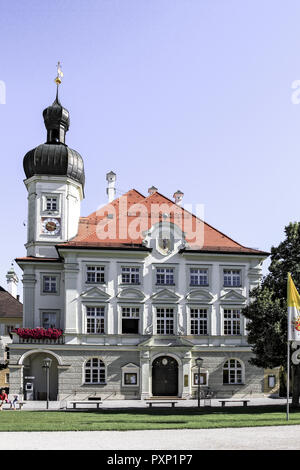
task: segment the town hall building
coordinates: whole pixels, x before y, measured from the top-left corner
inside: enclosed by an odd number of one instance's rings
[[[28,193],[27,256],[15,259],[23,272],[23,329],[15,330],[10,348],[10,392],[21,395],[36,400],[44,400],[46,396],[45,358],[50,359],[50,400],[86,399],[99,396],[104,399],[144,399],[152,397],[175,397],[189,399],[195,397],[199,379],[202,390],[209,389],[216,397],[257,396],[265,393],[264,370],[248,364],[253,352],[247,341],[247,324],[241,310],[249,302],[249,292],[260,283],[262,263],[269,253],[241,245],[184,208],[182,191],[177,190],[170,199],[152,185],[145,196],[133,188],[120,197],[116,197],[116,174],[111,171],[106,176],[107,204],[86,217],[80,216],[80,207],[84,194],[85,178],[83,157],[65,144],[65,136],[69,126],[69,112],[61,104],[57,96],[53,104],[43,111],[48,140],[27,153],[24,158],[25,184]],[[202,360],[200,375],[196,361],[199,356]]]

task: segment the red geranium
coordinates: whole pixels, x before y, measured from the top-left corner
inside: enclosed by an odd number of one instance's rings
[[[39,328],[32,328],[34,329],[26,328],[18,328],[11,331],[15,332],[19,337],[26,339],[32,338],[35,339],[41,339],[45,338],[52,339],[56,339],[63,335],[63,331],[62,329],[52,328],[48,328],[48,329],[37,327]]]

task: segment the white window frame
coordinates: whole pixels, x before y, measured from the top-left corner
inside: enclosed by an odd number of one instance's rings
[[[244,278],[243,271],[242,267],[238,266],[222,266],[222,285],[224,289],[228,289],[241,288],[244,286]],[[231,274],[231,278],[232,282],[231,284],[225,284],[225,271],[230,271],[231,273],[236,272],[234,271],[239,272],[240,283],[239,285],[235,284],[234,283],[233,281],[235,274]]]
[[[244,376],[245,372],[244,371],[244,365],[242,361],[238,358],[232,357],[231,358],[227,358],[224,362],[222,368],[222,381],[223,385],[227,386],[228,385],[242,385],[245,383]],[[224,381],[224,369],[229,371],[228,372],[228,383]],[[234,371],[234,381],[230,381],[230,371]],[[241,382],[237,381],[238,376],[238,372],[240,372],[240,374]],[[234,367],[230,365],[230,361],[235,361],[235,365]],[[225,369],[225,365],[229,362],[229,367]],[[240,368],[239,366],[238,368],[236,363],[240,363]]]
[[[92,285],[105,285],[106,283],[107,272],[106,267],[104,264],[100,264],[86,263],[85,268],[85,284]],[[102,281],[96,281],[98,280],[90,281],[88,279],[88,272],[89,268],[94,268],[95,270],[94,272],[95,276],[95,280],[97,276],[97,269],[99,269],[99,275],[103,275],[104,280]]]
[[[177,311],[174,305],[157,305],[153,308],[155,308],[155,334],[157,335],[164,336],[168,336],[177,335]],[[166,315],[166,310],[173,310],[173,331],[172,333],[168,333],[164,332],[165,333],[159,333],[158,330],[158,310],[164,310]],[[167,317],[165,317],[164,322],[164,331],[166,331],[166,325]]]
[[[125,265],[121,265],[120,270],[120,275],[119,284],[126,286],[130,286],[141,285],[141,266],[131,265],[127,265],[123,264]],[[131,277],[132,275],[131,270],[138,270],[138,282],[131,282]],[[123,274],[125,274],[124,275],[128,274],[130,278],[130,281],[128,282],[124,281],[123,278]],[[123,272],[123,269],[127,269],[130,270],[129,273],[124,273]],[[134,272],[133,275],[134,277]]]
[[[56,273],[43,273],[45,272],[41,273],[41,295],[60,295],[60,275]],[[45,285],[45,278],[48,278],[46,277],[55,279],[56,289],[55,291],[51,291],[51,290],[48,291],[44,289]]]
[[[60,207],[61,203],[60,202],[61,194],[59,193],[43,193],[42,196],[42,212],[43,214],[54,215],[58,215],[60,212]],[[47,209],[47,199],[56,199],[56,209]]]
[[[161,286],[165,287],[170,286],[175,286],[176,284],[176,277],[175,279],[176,274],[175,270],[176,268],[172,266],[166,266],[163,265],[159,266],[155,266],[155,285],[159,287]],[[172,273],[168,273],[166,271],[168,270],[172,270],[173,283],[169,283],[163,282],[165,283],[159,283],[158,280],[158,275],[162,276],[163,274],[165,282],[167,278]],[[165,272],[163,273],[158,273],[158,270],[162,270]]]
[[[106,385],[107,383],[107,368],[105,362],[99,357],[90,357],[84,362],[83,367],[83,384],[86,385],[92,385],[90,386],[99,385]],[[90,366],[91,372],[91,379],[93,378],[92,370],[97,368],[93,367],[93,360],[101,361],[103,365],[103,367],[99,368],[98,366],[97,371],[98,369],[98,378],[100,378],[101,373],[101,369],[104,370],[104,381],[99,381],[95,382],[91,380],[92,381],[88,382],[86,380],[86,376],[87,364],[90,360],[91,362],[91,368]]]
[[[84,328],[85,334],[90,335],[105,335],[106,333],[106,306],[104,305],[92,305],[88,304],[86,305],[85,306],[85,323]],[[103,310],[103,316],[99,314],[99,318],[102,319],[103,317],[103,332],[88,332],[88,318],[89,314],[88,309],[99,309]],[[97,317],[98,316],[94,316],[96,322]]]
[[[193,336],[200,337],[206,336],[210,334],[210,308],[207,306],[203,305],[199,306],[191,305],[188,308],[188,334]],[[192,315],[196,312],[192,312],[192,310],[198,310],[200,315],[200,317],[198,320],[198,326],[200,326],[201,322],[201,315],[205,313],[200,311],[205,309],[206,313],[206,328],[207,332],[205,333],[193,333],[192,330],[192,322],[193,320]]]
[[[189,275],[188,283],[189,287],[195,287],[199,288],[204,287],[209,287],[210,283],[210,271],[208,267],[206,266],[189,266],[188,271],[188,277]],[[206,271],[207,275],[206,274],[207,282],[208,283],[203,283],[193,284],[192,281],[192,275],[191,270]],[[201,277],[201,273],[197,276],[197,274],[192,274],[195,276],[199,277],[198,278],[199,281]]]
[[[130,334],[140,334],[141,330],[142,316],[142,305],[122,304],[120,306],[120,322],[121,334],[127,335]],[[122,324],[123,322],[123,318],[126,319],[127,318],[138,319],[138,332],[136,333],[123,333],[123,328]],[[123,316],[123,309],[127,308],[130,309],[130,316]],[[134,316],[132,310],[133,309],[138,309],[139,313],[138,316]]]
[[[230,306],[223,306],[222,309],[222,335],[226,337],[231,336],[235,336],[237,337],[243,335],[243,320],[241,310],[242,312],[242,307]],[[228,319],[225,319],[225,316],[228,312],[225,311],[231,311],[231,315],[236,313],[235,312],[235,311],[239,311],[239,333],[233,333],[234,327],[234,322],[236,322],[236,318],[232,317]],[[231,333],[225,333],[225,322],[230,322],[231,326]]]
[[[40,309],[40,314],[41,324],[43,328],[46,328],[48,327],[44,326],[44,321],[43,319],[45,314],[51,315],[55,315],[56,319],[55,324],[55,326],[50,326],[47,328],[56,328],[60,328],[60,310],[48,309]]]

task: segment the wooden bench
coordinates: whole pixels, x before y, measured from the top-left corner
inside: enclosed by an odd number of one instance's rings
[[[176,403],[179,403],[176,401],[171,401],[167,400],[163,401],[159,401],[155,400],[156,401],[146,401],[146,404],[150,406],[148,407],[152,407],[153,404],[172,404],[170,405],[174,408]]]
[[[220,403],[221,401],[222,407],[225,407],[225,403],[229,403],[236,402],[243,403],[243,406],[247,406],[247,405],[250,400],[246,400],[240,399],[242,400],[219,400]]]
[[[77,405],[96,405],[97,409],[99,409],[99,406],[103,404],[102,403],[101,401],[96,401],[87,400],[83,401],[74,401],[68,402],[73,405],[73,409],[76,409]]]
[[[19,410],[20,409],[21,410],[24,405],[24,402],[17,402],[15,405],[17,410],[17,405]],[[10,403],[5,403],[6,406],[4,407],[3,405],[3,409],[14,409],[12,408]]]

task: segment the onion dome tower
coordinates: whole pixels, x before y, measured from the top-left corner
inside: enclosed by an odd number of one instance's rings
[[[83,160],[80,154],[66,145],[65,137],[70,125],[69,111],[61,105],[58,95],[58,91],[63,74],[61,68],[59,61],[57,67],[57,76],[55,80],[57,86],[56,97],[52,105],[43,110],[44,121],[47,132],[47,141],[26,153],[23,162],[24,171],[26,176],[25,184],[28,191],[28,233],[27,250],[29,256],[57,256],[55,249],[55,244],[71,239],[77,234],[80,212],[80,202],[84,196],[84,189],[85,177]],[[48,249],[50,245],[52,249]]]
[[[58,87],[60,78],[58,73],[58,77],[55,79],[57,83],[57,91],[55,100],[52,105],[46,108],[43,112],[44,123],[47,130],[47,141],[26,153],[23,163],[26,179],[36,175],[59,175],[66,176],[80,183],[84,188],[85,177],[83,160],[80,154],[76,151],[72,149],[65,144],[65,137],[70,125],[69,111],[61,105],[58,96]]]

